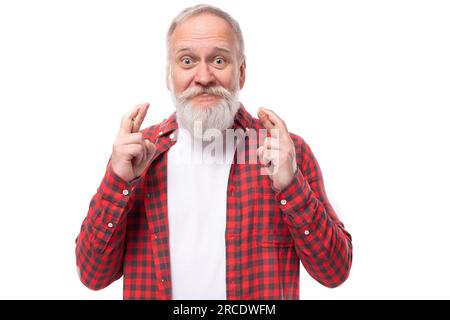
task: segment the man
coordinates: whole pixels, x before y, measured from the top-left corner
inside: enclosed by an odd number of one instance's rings
[[[200,5],[183,10],[174,20],[167,35],[168,58],[167,67],[167,86],[173,96],[176,112],[163,122],[140,131],[140,127],[149,108],[147,103],[138,105],[123,117],[103,181],[93,198],[76,243],[76,259],[81,282],[93,290],[102,289],[124,275],[124,299],[299,299],[299,264],[300,260],[311,276],[327,287],[337,287],[348,277],[352,259],[351,237],[337,217],[326,196],[320,169],[309,147],[302,138],[289,132],[284,121],[272,110],[259,108],[258,119],[253,118],[239,102],[238,94],[245,84],[246,70],[243,37],[238,23],[226,13],[215,7]],[[209,148],[213,137],[215,148]],[[227,139],[231,131],[233,140]],[[259,161],[253,161],[256,154]]]

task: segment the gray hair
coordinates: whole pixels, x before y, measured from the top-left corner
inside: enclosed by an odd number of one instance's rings
[[[219,17],[227,21],[232,28],[237,39],[238,43],[238,55],[242,58],[244,54],[244,42],[242,33],[238,22],[226,12],[216,7],[210,5],[202,4],[186,8],[179,13],[173,20],[171,24],[167,33],[166,42],[168,53],[170,48],[170,40],[172,35],[178,24],[179,24],[191,17],[198,15],[202,13],[209,13]]]

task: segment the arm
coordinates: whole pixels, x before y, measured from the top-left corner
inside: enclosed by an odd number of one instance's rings
[[[109,163],[107,170],[98,190],[91,200],[88,213],[82,224],[80,232],[76,240],[76,262],[80,279],[89,289],[98,290],[104,288],[122,276],[122,269],[126,230],[126,220],[127,213],[131,208],[133,201],[133,196],[136,185],[140,179],[136,179],[131,183],[126,182],[114,173]]]
[[[147,112],[149,105],[146,103],[138,105],[122,118],[119,134],[114,142],[112,155],[107,167],[106,173],[100,186],[91,201],[88,214],[83,223],[76,241],[76,262],[81,281],[88,287],[95,290],[102,289],[122,276],[127,219],[127,214],[132,208],[134,191],[141,180],[140,176],[148,165],[155,152],[155,145],[143,137],[142,133],[138,132]]]
[[[299,137],[290,134],[284,121],[270,109],[260,108],[258,115],[263,126],[271,131],[271,137],[265,139],[264,145],[257,150],[263,165],[270,165],[268,172],[272,182],[272,187],[286,223],[295,242],[296,251],[306,269],[312,277],[322,284],[328,287],[335,287],[343,283],[348,277],[352,260],[352,248],[351,237],[337,217],[327,198],[320,168],[309,146]]]
[[[301,146],[297,155],[297,159],[302,159],[298,167],[302,170],[297,170],[291,183],[281,191],[276,194],[276,199],[283,214],[283,219],[288,226],[295,242],[296,251],[308,273],[320,283],[330,288],[338,286],[346,280],[350,271],[352,260],[352,241],[351,236],[345,229],[343,224],[338,218],[327,198],[320,168],[310,148],[301,138]]]

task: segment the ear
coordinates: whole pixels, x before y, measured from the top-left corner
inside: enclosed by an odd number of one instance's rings
[[[166,67],[166,85],[168,90],[170,91],[170,66],[169,62],[167,62]]]
[[[239,71],[239,81],[240,89],[242,89],[244,85],[246,77],[246,59],[245,54],[242,59],[241,66],[240,64]]]

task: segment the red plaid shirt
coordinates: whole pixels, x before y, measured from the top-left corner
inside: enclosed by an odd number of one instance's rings
[[[240,152],[256,152],[258,145],[245,138],[246,148],[239,149],[231,166],[227,190],[226,247],[226,283],[228,299],[299,299],[299,265],[300,259],[311,276],[327,287],[336,287],[345,281],[349,274],[352,260],[352,248],[351,237],[337,217],[327,198],[320,169],[308,145],[298,135],[290,134],[296,148],[298,169],[292,183],[279,192],[274,191],[270,178],[260,172],[262,164],[240,164],[236,160]],[[167,152],[175,142],[171,133],[178,128],[174,113],[169,119],[143,130],[144,137],[156,143],[157,150],[149,169],[130,183],[124,181],[114,173],[109,163],[102,182],[90,203],[89,210],[76,241],[76,257],[81,281],[88,287],[95,290],[102,289],[124,275],[124,299],[171,299],[171,285],[168,214],[167,209]],[[234,129],[264,129],[258,119],[252,118],[242,105],[235,118]]]

